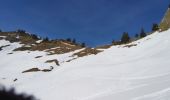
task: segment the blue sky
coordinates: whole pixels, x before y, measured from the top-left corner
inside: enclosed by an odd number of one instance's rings
[[[10,31],[18,29],[23,29],[31,33],[37,34],[43,37],[47,36],[53,39],[58,38],[76,38],[76,40],[80,42],[84,42],[90,46],[95,46],[105,44],[109,44],[113,40],[119,40],[123,32],[128,32],[132,36],[137,33],[139,33],[142,27],[147,31],[150,31],[153,23],[159,23],[163,16],[170,2],[169,0],[1,0],[0,5],[0,13],[1,11],[0,20],[0,29],[4,31]]]

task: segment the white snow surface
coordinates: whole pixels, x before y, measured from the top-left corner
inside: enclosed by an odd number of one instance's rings
[[[170,30],[163,32],[156,32],[140,40],[136,41],[130,44],[138,44],[130,48],[124,47],[124,45],[118,46],[113,46],[110,48],[105,50],[97,55],[92,55],[76,59],[70,62],[65,62],[66,60],[74,58],[70,56],[74,53],[73,52],[65,54],[59,55],[46,55],[46,52],[34,51],[21,51],[13,52],[13,54],[7,54],[13,51],[12,50],[20,45],[19,43],[10,43],[4,40],[0,40],[0,46],[10,44],[10,46],[2,48],[3,49],[0,53],[0,83],[4,85],[9,88],[14,87],[16,88],[17,92],[22,93],[22,92],[35,95],[35,97],[41,100],[169,100],[170,98]],[[53,65],[55,69],[50,72],[21,73],[23,71],[34,67],[38,67],[41,69],[48,68]],[[51,59],[57,59],[62,64],[59,66],[52,64],[44,63],[45,61]],[[44,56],[41,58],[34,58],[37,56]],[[16,82],[12,81],[16,78],[18,79]]]
[[[37,40],[36,43],[40,43],[44,40]]]

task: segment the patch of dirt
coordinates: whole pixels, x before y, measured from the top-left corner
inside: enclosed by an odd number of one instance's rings
[[[9,46],[11,45],[4,45],[6,46],[1,46],[0,49],[1,52],[2,48],[4,48]]]
[[[5,38],[7,40],[11,42],[12,43],[17,42],[21,41],[20,40],[14,37],[10,36],[9,36]]]
[[[1,46],[2,48],[10,46],[11,45],[4,45],[6,46]]]
[[[18,79],[16,78],[12,81],[16,82]]]
[[[55,46],[57,48],[51,49],[45,51],[50,53],[48,55],[58,54],[62,54],[66,53],[77,50],[83,48],[80,46],[71,44],[70,42],[70,44],[66,42],[67,43],[61,42],[63,41],[59,41],[55,44],[59,44]]]
[[[48,60],[44,63],[53,63],[53,61],[56,65],[60,66],[59,61],[55,59],[53,60]]]
[[[50,66],[50,69],[46,69],[40,70],[43,72],[49,72],[53,70],[55,68],[52,66]]]
[[[113,44],[111,45],[121,45],[124,44],[120,42],[122,41],[116,41],[111,43]]]
[[[126,45],[123,47],[128,47],[129,48],[135,46],[137,46],[137,44],[128,44],[130,45]]]
[[[76,56],[81,57],[90,55],[94,54],[95,55],[101,52],[102,52],[102,51],[95,49],[87,48],[77,53],[73,54],[73,56]]]
[[[43,56],[37,56],[34,58],[41,58]]]
[[[38,68],[32,68],[22,72],[22,73],[35,72],[41,72],[39,71],[44,72],[49,72],[53,70],[55,68],[52,66],[50,66],[50,69],[45,69],[41,70]]]
[[[13,50],[14,51],[23,51],[30,50],[32,48],[30,47],[20,47]]]
[[[74,58],[69,60],[65,61],[67,62],[70,62],[78,58]]]
[[[48,55],[58,54],[62,54],[77,50],[77,49],[81,49],[82,47],[78,45],[75,45],[74,43],[74,45],[68,42],[68,44],[66,41],[66,43],[62,41],[56,40],[57,41],[52,40],[54,41],[44,41],[40,43],[36,43],[35,45],[30,45],[30,47],[25,47],[23,46],[15,49],[14,51],[24,51],[26,50],[35,51],[39,50],[37,51],[44,51],[48,52]]]
[[[32,68],[27,70],[26,70],[21,73],[35,72],[42,71],[38,68]]]
[[[5,39],[2,37],[0,37],[0,40]]]
[[[113,45],[105,45],[103,46],[99,46],[94,49],[107,49],[111,47]]]

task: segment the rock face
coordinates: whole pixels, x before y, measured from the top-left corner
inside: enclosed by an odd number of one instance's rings
[[[159,26],[162,31],[164,31],[170,28],[170,7],[169,7],[164,16]]]

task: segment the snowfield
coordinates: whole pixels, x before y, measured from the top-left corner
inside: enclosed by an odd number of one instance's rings
[[[3,48],[0,52],[0,83],[4,85],[9,88],[11,87],[15,87],[18,93],[22,93],[22,92],[35,95],[35,97],[41,100],[169,100],[170,98],[170,30],[163,32],[156,32],[142,39],[129,44],[134,44],[138,45],[129,48],[124,45],[118,46],[113,46],[96,55],[92,55],[76,59],[70,62],[66,62],[67,60],[75,58],[70,56],[75,52],[58,55],[49,55],[45,52],[35,51],[18,51],[14,52],[13,49],[21,45],[18,43],[10,43],[4,40],[0,40],[0,46],[11,45]],[[37,67],[41,69],[50,68],[51,65],[55,68],[50,72],[37,72],[23,73],[21,72],[30,68]],[[50,60],[52,59],[56,59],[60,61],[60,66],[55,65],[55,63],[45,63],[46,60]],[[43,56],[40,58],[34,58],[37,56]],[[15,78],[18,81],[14,81]]]

